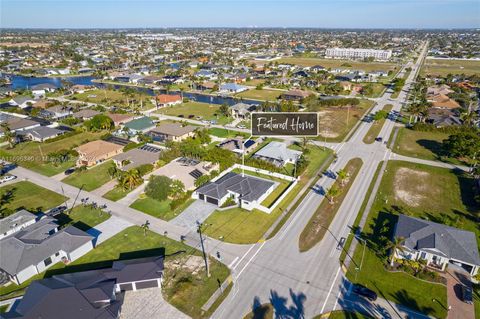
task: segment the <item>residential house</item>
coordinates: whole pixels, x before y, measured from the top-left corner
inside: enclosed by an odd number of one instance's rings
[[[154,173],[155,175],[166,176],[173,180],[179,180],[185,185],[185,190],[189,191],[195,189],[195,181],[201,176],[210,174],[213,170],[219,170],[219,164],[213,164],[209,162],[201,161],[194,159],[181,157],[174,160],[158,169]]]
[[[126,291],[136,291],[148,288],[161,288],[164,269],[164,256],[114,261],[111,267],[95,270],[55,275],[49,278],[33,281],[27,289],[23,297],[6,313],[2,314],[6,319],[28,318],[71,319],[97,318],[106,319],[116,319],[120,317],[122,305],[127,296],[121,294]]]
[[[217,78],[217,74],[209,70],[208,70],[203,69],[195,73],[195,76],[202,79],[206,79],[212,81],[216,80]]]
[[[248,90],[248,87],[234,83],[226,83],[219,86],[219,92],[230,93],[239,93]]]
[[[286,92],[281,95],[282,99],[292,101],[300,101],[313,93],[305,91],[294,89],[296,90],[291,90],[287,92]]]
[[[230,107],[231,114],[233,118],[240,119],[250,119],[251,112],[256,110],[256,105],[248,104],[240,102]]]
[[[77,162],[77,166],[92,166],[103,162],[109,159],[114,156],[123,152],[123,146],[113,143],[101,140],[95,140],[97,141],[92,141],[75,148],[79,155]]]
[[[302,152],[300,151],[289,149],[285,143],[281,142],[273,141],[268,144],[255,153],[253,156],[255,158],[267,161],[279,167],[285,166],[288,162],[289,163],[295,164],[301,156]]]
[[[79,119],[86,121],[84,120],[89,120],[93,118],[95,116],[100,114],[102,113],[95,110],[89,109],[83,109],[79,111],[72,114],[73,117]]]
[[[442,94],[435,94],[437,95],[432,95],[427,98],[427,102],[431,102],[432,106],[436,108],[447,109],[455,109],[460,108],[460,104],[446,95]]]
[[[123,125],[128,129],[128,133],[131,137],[132,136],[139,134],[148,132],[151,129],[155,127],[155,124],[151,118],[145,116],[143,117],[132,120],[125,124]]]
[[[35,99],[28,96],[18,96],[13,98],[9,101],[9,105],[12,106],[16,106],[22,109],[29,107],[35,103],[36,101]]]
[[[46,109],[50,107],[53,106],[54,103],[50,100],[38,100],[31,106],[35,107],[33,108]]]
[[[160,94],[156,96],[156,103],[157,107],[161,107],[172,106],[177,105],[182,103],[182,97],[179,95]]]
[[[178,142],[183,140],[189,137],[194,137],[195,133],[196,127],[189,125],[183,125],[179,123],[160,123],[160,125],[150,130],[147,134],[149,136],[155,141],[159,142],[170,141]]]
[[[111,118],[114,123],[114,124],[116,127],[127,123],[133,120],[134,118],[134,116],[130,114],[112,113],[107,113],[106,115],[110,118]]]
[[[11,235],[0,240],[0,269],[7,274],[10,280],[17,284],[21,284],[35,275],[41,273],[58,262],[68,263],[77,259],[85,254],[93,248],[93,237],[81,230],[73,226],[69,226],[60,230],[58,228],[59,226],[55,219],[47,216]]]
[[[224,141],[217,145],[217,147],[228,150],[240,155],[244,153],[247,154],[251,152],[256,147],[258,143],[254,140],[250,139],[244,142],[242,138],[236,138],[232,139],[228,139]]]
[[[51,119],[60,120],[58,119],[63,119],[70,116],[73,113],[71,108],[60,105],[56,105],[46,109],[44,109],[39,112],[39,116],[44,118]]]
[[[427,111],[428,113],[426,122],[432,124],[437,127],[443,127],[455,125],[461,125],[462,123],[460,119],[456,113],[449,109],[429,108]]]
[[[10,215],[0,220],[0,240],[15,233],[35,223],[37,218],[37,216],[31,213],[24,209],[22,209],[13,214]]]
[[[15,116],[12,115],[8,113],[1,112],[0,115],[0,122],[2,123],[6,123],[9,129],[12,131],[17,133],[26,130],[33,128],[38,127],[41,125],[39,122],[31,120],[25,117]],[[0,136],[4,135],[3,131],[3,127],[0,127]]]
[[[427,265],[436,269],[444,271],[448,265],[453,264],[462,267],[473,276],[478,273],[480,266],[480,259],[478,248],[477,237],[475,233],[448,226],[441,224],[400,214],[394,232],[394,238],[402,240],[403,251],[397,250],[393,251],[394,257],[403,259],[414,260],[422,260],[426,261]]]
[[[275,186],[274,182],[248,175],[237,174],[229,171],[228,173],[205,184],[200,187],[193,193],[192,197],[221,207],[228,199],[232,200],[240,207],[250,211],[254,209],[274,190]]]
[[[158,161],[161,150],[158,146],[147,144],[138,148],[132,149],[126,152],[117,155],[112,158],[117,167],[124,171],[136,168],[142,165],[149,164],[154,164]]]
[[[64,131],[46,126],[39,126],[37,127],[28,129],[18,133],[20,135],[29,140],[39,142],[43,142],[61,135],[65,133],[65,131]]]
[[[49,83],[44,83],[42,84],[38,84],[31,87],[32,93],[36,98],[43,97],[45,97],[47,91],[48,92],[53,92],[58,88],[54,85]]]

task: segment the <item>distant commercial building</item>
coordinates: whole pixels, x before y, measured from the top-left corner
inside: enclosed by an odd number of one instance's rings
[[[392,55],[392,51],[390,50],[361,49],[357,48],[327,48],[325,54],[326,58],[336,58],[341,59],[339,58],[352,59],[363,59],[367,58],[372,57],[376,60],[389,60]]]

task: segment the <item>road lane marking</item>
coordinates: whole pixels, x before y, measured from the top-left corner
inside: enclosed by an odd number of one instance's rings
[[[239,258],[238,255],[228,266],[228,268],[232,268],[232,267]]]
[[[341,268],[339,267],[336,274],[331,286],[328,292],[327,296],[320,312],[321,313],[323,313],[327,303],[330,295],[336,282],[338,276],[340,272]]]
[[[256,245],[252,245],[249,249],[242,257],[238,262],[232,269],[236,269],[236,268],[243,260],[247,255],[255,246]]]
[[[255,253],[248,261],[245,266],[241,269],[237,276],[237,281],[238,279],[242,273],[248,266],[251,262],[256,256],[260,251],[262,249],[266,242],[262,243],[258,250]]]

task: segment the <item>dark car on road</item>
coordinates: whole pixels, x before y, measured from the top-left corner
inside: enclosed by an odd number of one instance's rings
[[[67,175],[69,175],[75,172],[75,169],[74,168],[70,168],[66,170],[65,170],[64,174]]]
[[[377,294],[373,291],[372,290],[361,285],[354,285],[352,289],[353,292],[370,300],[371,301],[375,301],[377,298]]]
[[[382,137],[378,137],[374,139],[377,140],[375,141],[382,142],[383,138]]]

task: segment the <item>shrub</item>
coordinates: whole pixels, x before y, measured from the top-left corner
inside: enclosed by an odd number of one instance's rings
[[[140,176],[143,176],[149,173],[154,170],[154,165],[152,164],[145,164],[141,165],[136,168],[139,173]]]
[[[145,194],[149,197],[156,200],[161,201],[166,200],[170,191],[170,187],[172,180],[165,176],[151,176],[148,184],[145,189]]]

